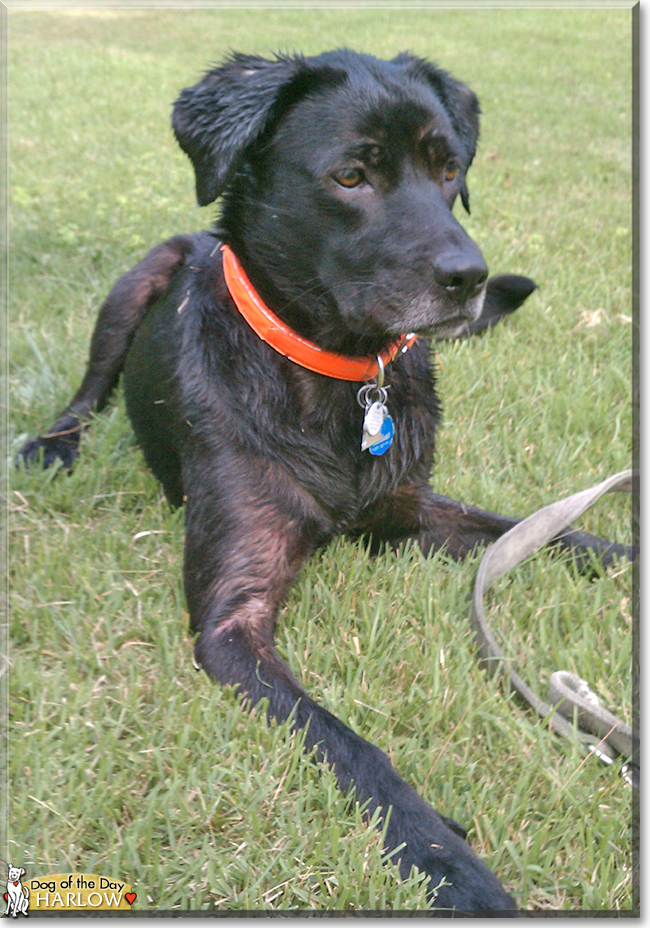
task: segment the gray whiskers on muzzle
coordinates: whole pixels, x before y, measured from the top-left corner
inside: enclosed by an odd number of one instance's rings
[[[484,287],[478,294],[462,304],[450,305],[449,301],[428,293],[413,298],[402,311],[397,324],[399,331],[408,330],[427,336],[441,336],[450,337],[463,331],[464,327],[478,319],[481,314],[485,298],[486,288]]]

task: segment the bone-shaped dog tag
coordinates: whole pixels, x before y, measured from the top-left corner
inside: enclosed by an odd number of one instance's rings
[[[378,434],[387,415],[387,410],[385,405],[379,402],[374,402],[366,411],[363,424],[363,430],[373,437]]]

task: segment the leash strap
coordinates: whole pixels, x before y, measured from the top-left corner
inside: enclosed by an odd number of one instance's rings
[[[618,753],[627,759],[621,771],[626,780],[637,788],[639,784],[639,738],[637,733],[615,716],[603,709],[585,681],[573,674],[563,671],[556,672],[551,677],[548,703],[536,695],[510,666],[489,627],[484,612],[484,596],[495,582],[557,535],[605,494],[613,491],[632,492],[633,471],[627,470],[613,476],[591,488],[572,495],[541,509],[519,523],[491,545],[481,560],[474,587],[471,619],[481,658],[487,663],[489,671],[507,677],[514,690],[559,734],[578,743],[585,749],[594,753],[606,763],[611,764]]]

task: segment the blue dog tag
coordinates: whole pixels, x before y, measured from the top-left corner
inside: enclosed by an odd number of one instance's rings
[[[394,432],[394,428],[391,416],[387,415],[381,427],[379,439],[368,447],[369,452],[373,455],[383,455],[390,447],[392,443]]]

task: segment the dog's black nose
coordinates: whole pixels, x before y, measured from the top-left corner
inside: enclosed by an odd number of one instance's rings
[[[434,277],[437,284],[445,288],[454,299],[462,303],[479,293],[485,284],[488,276],[488,269],[480,253],[477,248],[476,252],[447,252],[439,256],[434,263]]]

